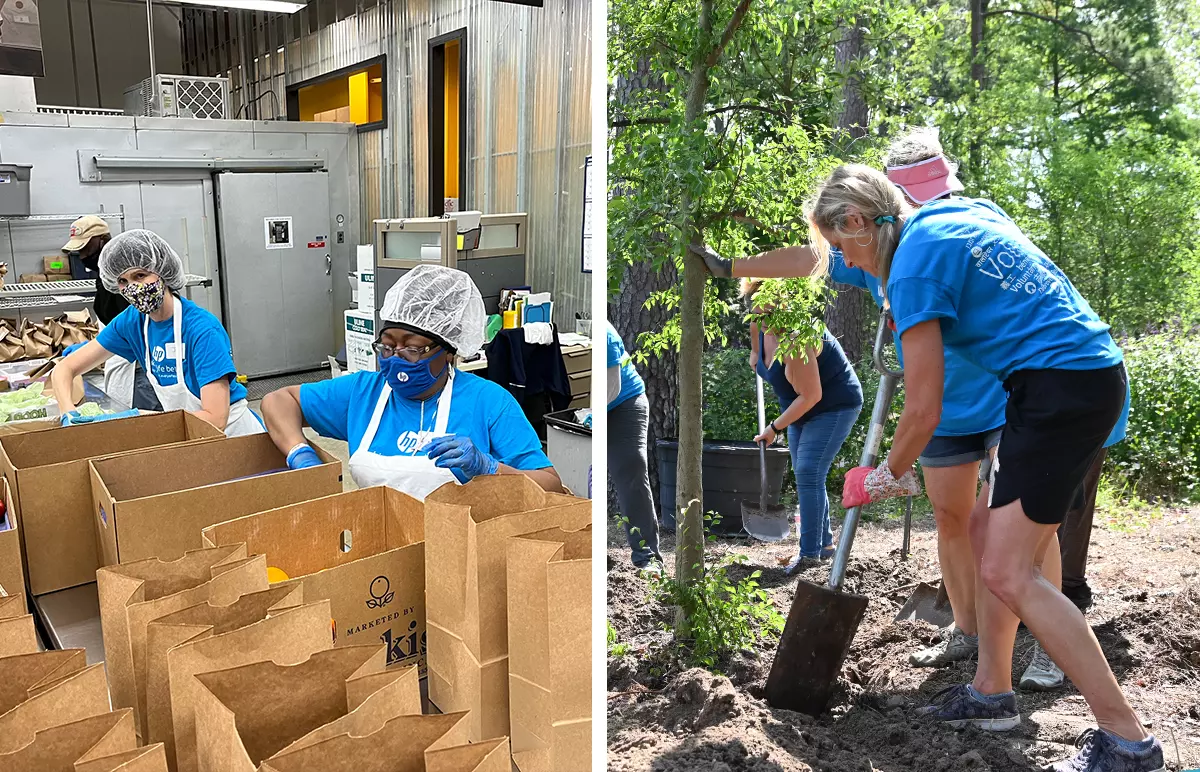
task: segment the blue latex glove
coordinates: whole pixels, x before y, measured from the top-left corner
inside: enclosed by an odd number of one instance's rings
[[[63,414],[60,417],[60,425],[64,427],[84,423],[87,421],[76,411],[71,411]]]
[[[437,467],[450,470],[459,482],[464,484],[474,477],[481,475],[496,474],[499,465],[498,461],[475,446],[470,437],[463,435],[456,435],[436,439],[420,450],[434,460]]]
[[[287,465],[290,470],[296,470],[318,466],[324,464],[313,448],[305,443],[297,446],[291,450],[287,456]]]
[[[78,411],[71,411],[61,416],[60,422],[62,426],[83,425],[99,422],[140,416],[140,412],[134,408],[126,411],[89,417],[80,415]]]
[[[87,345],[87,341],[83,342],[70,345],[63,350],[62,355],[64,358]]]

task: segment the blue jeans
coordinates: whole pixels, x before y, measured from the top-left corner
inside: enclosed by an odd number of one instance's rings
[[[800,556],[805,557],[818,557],[823,549],[831,547],[833,542],[826,481],[834,459],[851,432],[861,408],[846,408],[824,412],[787,426],[789,448],[798,493],[800,516]]]

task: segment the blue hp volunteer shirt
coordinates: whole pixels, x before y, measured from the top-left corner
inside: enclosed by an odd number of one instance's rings
[[[906,222],[892,264],[886,291],[900,335],[919,323],[938,318],[945,346],[1003,381],[1017,370],[1032,369],[1090,370],[1114,366],[1124,359],[1107,327],[1061,271],[994,203],[968,198],[953,198],[920,207]]]
[[[476,446],[502,463],[521,470],[543,469],[552,466],[536,433],[513,396],[500,385],[469,373],[456,372],[447,429],[448,434],[469,436]],[[311,427],[323,436],[348,442],[350,454],[357,452],[385,384],[385,376],[379,372],[361,371],[329,380],[302,385],[299,390],[303,416]],[[403,398],[392,393],[369,451],[385,456],[415,456],[421,448],[418,436],[422,419],[421,403]],[[435,430],[437,399],[426,400],[424,411],[424,432]]]
[[[991,431],[1005,424],[1005,409],[1007,397],[999,378],[975,366],[947,347],[944,353],[944,385],[941,418],[934,436],[963,436]],[[846,266],[840,250],[832,250],[829,275],[836,282],[868,290],[879,307],[883,307],[883,298],[878,279],[862,270]],[[896,351],[902,367],[903,357],[899,334],[893,334]]]
[[[215,316],[189,300],[175,297],[174,302],[182,303],[182,320],[184,382],[190,392],[199,399],[202,386],[224,379],[230,381],[230,404],[246,399],[246,388],[234,380],[236,373],[229,336]],[[97,340],[106,350],[125,359],[145,364],[146,350],[144,334],[145,317],[130,305],[99,333]],[[150,371],[162,386],[169,386],[177,383],[173,318],[161,322],[149,321]]]
[[[607,325],[607,368],[620,367],[621,379],[621,390],[618,396],[608,404],[608,409],[612,409],[620,404],[645,392],[645,385],[627,353],[622,340],[610,321]]]

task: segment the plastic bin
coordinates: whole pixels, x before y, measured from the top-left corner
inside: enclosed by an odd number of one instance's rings
[[[547,431],[547,454],[565,486],[578,496],[591,498],[591,490],[589,485],[591,465],[591,429],[576,422],[574,408],[545,414],[545,420]]]
[[[30,179],[32,164],[23,164],[0,163],[0,216],[30,216]]]

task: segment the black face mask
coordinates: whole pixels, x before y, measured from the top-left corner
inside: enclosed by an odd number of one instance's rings
[[[91,255],[86,255],[80,252],[74,252],[70,253],[70,257],[78,257],[89,271],[94,271],[98,270],[98,263],[99,251]]]

